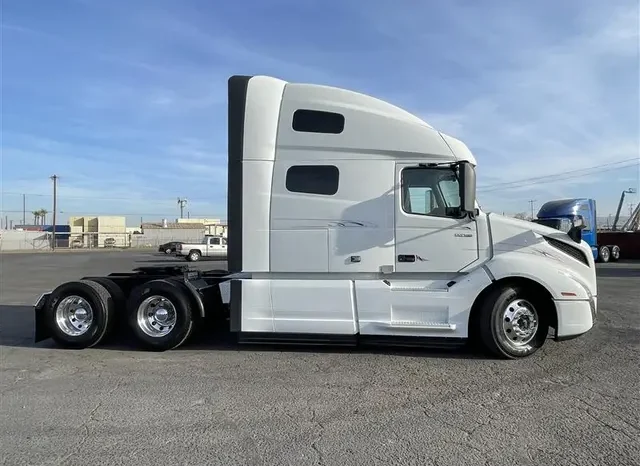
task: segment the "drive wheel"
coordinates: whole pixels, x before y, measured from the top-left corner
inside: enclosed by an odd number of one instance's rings
[[[548,320],[544,309],[541,309],[538,303],[524,288],[508,285],[496,289],[488,295],[480,310],[479,322],[480,328],[480,335],[483,345],[492,353],[502,358],[511,359],[523,358],[531,355],[541,348],[545,342],[548,334]]]
[[[607,246],[601,246],[599,250],[599,261],[603,263],[608,263],[611,255],[610,250]]]
[[[201,254],[200,252],[196,250],[191,250],[193,251],[190,251],[188,256],[187,257],[189,261],[193,261],[194,262],[200,260],[201,256]]]
[[[106,277],[93,277],[88,279],[103,286],[110,294],[113,300],[113,308],[114,312],[111,320],[110,321],[110,327],[101,341],[103,343],[112,340],[111,336],[119,335],[122,329],[126,330],[126,298],[124,293],[120,287],[112,280]]]
[[[132,291],[127,304],[129,319],[129,324],[136,338],[148,349],[159,351],[163,351],[176,348],[184,343],[192,333],[194,325],[194,309],[187,290],[178,283],[166,280],[154,280],[137,287]]]
[[[106,288],[99,283],[89,280],[81,280],[66,283],[61,285],[54,290],[45,309],[45,318],[49,325],[52,338],[58,345],[68,348],[80,349],[95,346],[102,340],[111,328],[115,312],[115,307],[113,298]]]
[[[611,248],[611,260],[614,261],[614,262],[619,260],[620,256],[620,250],[619,246],[615,245]]]

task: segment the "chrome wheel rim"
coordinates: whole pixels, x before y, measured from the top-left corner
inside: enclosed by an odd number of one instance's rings
[[[196,253],[191,253],[190,256],[193,261],[197,260],[199,255]]]
[[[60,330],[67,335],[76,337],[85,334],[89,329],[93,322],[93,311],[91,305],[82,297],[75,295],[71,295],[62,299],[57,306],[55,316],[57,325]]]
[[[539,317],[536,309],[529,301],[522,299],[516,299],[509,303],[499,315],[500,322],[497,322],[498,338],[501,344],[514,350],[520,350],[531,342],[537,333],[539,328]]]
[[[170,300],[162,296],[155,295],[147,298],[139,305],[137,313],[137,323],[140,329],[147,335],[151,337],[162,337],[168,335],[172,330],[176,324],[177,316],[176,308]]]
[[[610,255],[609,250],[608,248],[604,248],[601,250],[601,254],[604,261],[608,260]]]
[[[620,254],[620,251],[618,247],[617,246],[613,248],[612,249],[612,256],[614,259],[618,259]]]

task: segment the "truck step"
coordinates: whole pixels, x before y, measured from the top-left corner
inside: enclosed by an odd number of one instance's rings
[[[445,323],[437,322],[430,322],[408,321],[391,321],[389,326],[395,328],[404,328],[427,329],[435,330],[456,331],[456,324]]]

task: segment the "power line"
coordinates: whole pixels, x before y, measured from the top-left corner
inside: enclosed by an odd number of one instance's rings
[[[152,216],[173,218],[177,217],[176,212],[156,212],[152,213],[136,212],[119,212],[116,210],[106,212],[104,211],[69,211],[61,210],[57,212],[62,215],[73,216],[143,216],[148,217]],[[226,215],[218,214],[199,214],[190,212],[190,216],[193,218],[224,218]],[[0,214],[18,214],[22,215],[23,210],[16,210],[0,209]]]
[[[573,179],[589,175],[604,173],[621,169],[628,168],[640,165],[640,161],[636,163],[623,166],[613,167],[601,169],[595,173],[582,173],[565,176],[561,175],[545,177],[541,177],[539,179],[528,181],[519,181],[511,182],[507,185],[490,185],[482,187],[478,187],[478,191],[485,192],[491,192],[520,187],[532,186],[540,184],[544,184]]]
[[[61,195],[58,193],[57,198],[60,199],[73,200],[71,199],[80,200],[121,201],[140,201],[149,202],[145,199],[137,199],[133,197],[110,197],[88,196],[71,196]],[[52,194],[15,192],[1,191],[0,195],[15,196],[46,197],[51,198]],[[197,202],[211,202],[212,198],[216,197],[219,198],[216,194],[212,194],[212,196],[207,198],[190,198],[190,202],[196,201]],[[159,203],[175,203],[175,198],[157,199],[152,202]]]
[[[627,168],[639,164],[640,160],[637,158],[631,158],[633,159],[628,159],[596,165],[553,175],[541,175],[533,177],[520,179],[515,181],[495,183],[494,184],[479,186],[478,190],[496,187],[501,186],[499,187],[510,185],[517,185],[524,182],[535,181],[545,179],[545,180],[558,177],[564,177],[570,174],[578,174],[575,176],[584,176],[582,172],[622,164],[629,164],[621,167],[614,167],[613,169]]]

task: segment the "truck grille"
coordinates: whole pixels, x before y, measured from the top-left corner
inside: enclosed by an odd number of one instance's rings
[[[585,265],[589,266],[589,262],[585,253],[581,250],[568,244],[558,240],[551,238],[545,236],[544,239],[553,247],[557,249],[579,261]]]

